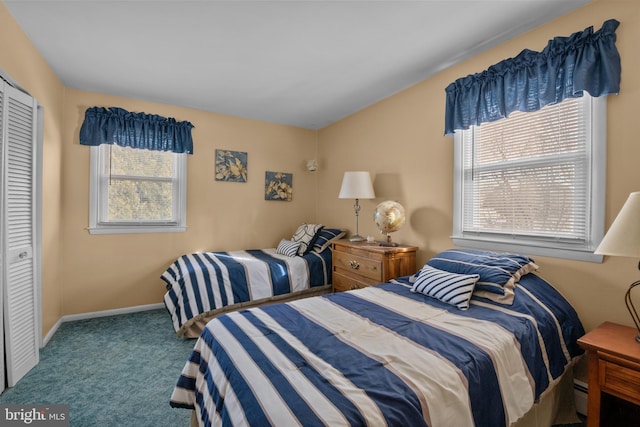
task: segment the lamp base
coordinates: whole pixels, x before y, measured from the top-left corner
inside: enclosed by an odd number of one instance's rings
[[[640,317],[637,312],[631,298],[631,293],[632,289],[639,285],[640,285],[640,280],[631,284],[625,294],[625,303],[638,331],[638,335],[635,337],[636,342],[640,343]],[[639,268],[640,270],[640,263]]]
[[[364,237],[357,234],[352,236],[349,239],[349,241],[354,242],[360,242],[366,240]]]

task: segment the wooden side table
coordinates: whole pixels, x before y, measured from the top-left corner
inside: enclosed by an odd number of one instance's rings
[[[393,278],[410,275],[416,273],[416,255],[417,247],[400,245],[393,247],[381,246],[377,243],[353,242],[343,239],[333,243],[333,252],[332,263],[333,267],[332,280],[334,292],[350,290],[380,284]]]
[[[587,351],[588,376],[587,427],[593,427],[600,426],[601,414],[601,393],[603,392],[640,406],[640,343],[635,340],[639,332],[634,328],[624,326],[609,322],[606,322],[579,339],[578,344]]]

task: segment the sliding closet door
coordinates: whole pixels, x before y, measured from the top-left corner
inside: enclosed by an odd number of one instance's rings
[[[2,166],[4,201],[2,220],[2,237],[4,248],[3,284],[4,336],[7,385],[11,387],[39,362],[39,348],[38,327],[36,266],[34,254],[36,240],[35,179],[36,117],[37,105],[34,99],[4,83],[4,100],[2,109],[4,149]]]
[[[4,86],[4,82],[0,80],[0,165],[3,168],[0,171],[0,212],[4,217],[4,198],[3,194],[4,182],[4,175],[1,171],[4,170],[4,154],[5,150],[4,135],[4,94],[5,90]],[[0,223],[0,294],[4,302],[4,227]],[[5,374],[4,339],[0,336],[0,355],[2,355],[0,362],[0,394],[5,388]],[[0,304],[0,333],[3,333],[3,307],[4,303]],[[5,221],[0,219],[2,223]]]

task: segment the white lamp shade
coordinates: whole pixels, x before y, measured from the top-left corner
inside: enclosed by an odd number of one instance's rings
[[[633,257],[640,257],[640,192],[635,192],[630,194],[628,198],[600,244],[596,250],[595,254],[614,256]]]
[[[371,199],[375,198],[375,195],[370,175],[368,171],[351,171],[346,173],[345,171],[339,195],[339,198],[344,199]]]

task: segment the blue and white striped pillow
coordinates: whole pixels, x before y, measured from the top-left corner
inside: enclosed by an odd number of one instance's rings
[[[282,239],[278,245],[276,249],[276,253],[292,257],[297,255],[300,246],[300,242],[294,242],[286,239]]]
[[[476,283],[480,277],[478,274],[467,275],[452,273],[440,270],[425,264],[417,275],[416,280],[411,289],[412,292],[418,292],[440,300],[446,303],[457,307],[462,310],[467,310]]]

